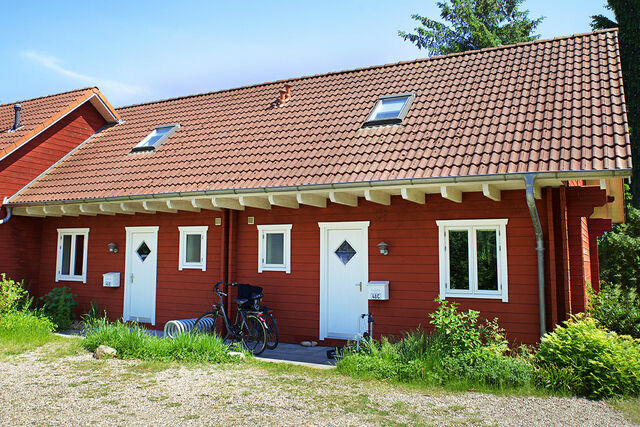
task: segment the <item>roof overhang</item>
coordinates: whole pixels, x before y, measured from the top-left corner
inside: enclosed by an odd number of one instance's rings
[[[274,206],[297,208],[301,205],[308,205],[322,208],[327,207],[327,202],[357,207],[360,199],[383,205],[391,205],[391,196],[399,196],[403,199],[420,204],[428,203],[428,195],[438,195],[453,202],[462,203],[464,193],[477,192],[494,201],[501,201],[501,191],[525,189],[525,172],[515,174],[485,175],[443,178],[424,178],[400,180],[326,184],[250,189],[216,190],[175,193],[153,194],[31,203],[12,202],[13,197],[4,204],[14,207],[13,215],[42,217],[51,216],[105,215],[189,211],[232,209],[241,210],[248,208],[270,209]],[[631,170],[620,170],[535,173],[535,196],[540,199],[542,187],[558,187],[570,180],[589,180],[597,183],[604,189],[631,175]]]
[[[100,113],[107,123],[112,124],[116,123],[120,121],[120,117],[117,112],[100,91],[95,89],[78,99],[45,122],[14,143],[0,150],[0,161],[1,161],[63,119],[83,105],[88,101]]]

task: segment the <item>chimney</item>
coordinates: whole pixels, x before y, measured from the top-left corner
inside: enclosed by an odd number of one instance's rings
[[[20,127],[20,117],[21,105],[19,104],[15,104],[14,107],[14,123],[11,129],[11,130],[15,131],[16,130]]]
[[[280,95],[279,104],[281,105],[285,103],[291,96],[291,87],[289,84],[285,84],[283,89],[280,90]]]

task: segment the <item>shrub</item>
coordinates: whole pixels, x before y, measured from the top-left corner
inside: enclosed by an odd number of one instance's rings
[[[596,294],[590,294],[588,314],[597,320],[599,324],[610,330],[622,335],[629,335],[635,338],[640,338],[640,298],[634,289],[626,289],[619,285],[603,284],[600,291]]]
[[[72,293],[70,288],[66,287],[59,288],[55,288],[38,300],[44,312],[52,321],[55,325],[57,330],[62,330],[69,329],[71,325],[71,321],[74,317],[73,310],[78,304],[75,299],[76,295]]]
[[[5,272],[0,275],[0,313],[5,313],[26,308],[31,304],[31,300],[28,295],[28,291],[24,287],[23,281],[17,282],[6,277]]]
[[[640,341],[627,336],[622,336],[598,327],[596,319],[581,315],[575,317],[544,337],[534,358],[540,369],[536,370],[537,382],[553,390],[570,391],[576,394],[593,398],[602,398],[621,395],[631,395],[640,393]]]
[[[430,317],[435,328],[432,334],[420,329],[403,334],[399,341],[392,343],[385,339],[364,345],[362,352],[346,351],[338,366],[339,371],[362,377],[384,379],[389,378],[401,381],[416,382],[433,385],[442,384],[462,385],[467,388],[478,386],[493,388],[510,388],[527,386],[531,383],[532,366],[525,357],[511,357],[506,354],[508,349],[504,334],[495,320],[491,321],[481,320],[477,311],[458,311],[457,305],[438,300],[439,307]]]
[[[3,351],[12,354],[20,353],[29,349],[43,345],[53,337],[52,333],[54,326],[49,318],[39,313],[26,310],[15,310],[10,312],[6,312],[0,315],[0,345]]]
[[[229,354],[228,346],[224,345],[219,337],[205,334],[180,334],[172,339],[167,337],[161,338],[149,335],[145,329],[137,324],[125,324],[118,321],[110,325],[106,318],[94,320],[91,324],[86,325],[88,329],[87,334],[83,341],[83,347],[93,352],[100,345],[106,345],[117,350],[117,356],[121,358],[134,358],[146,360],[171,361],[210,362],[219,363],[229,361],[233,359]]]

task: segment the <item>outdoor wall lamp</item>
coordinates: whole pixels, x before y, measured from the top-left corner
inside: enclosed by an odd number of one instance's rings
[[[388,245],[385,241],[378,243],[377,246],[379,248],[380,254],[384,255],[388,255],[389,251],[388,250]]]
[[[109,251],[114,253],[118,253],[118,248],[116,243],[112,242],[108,244]]]

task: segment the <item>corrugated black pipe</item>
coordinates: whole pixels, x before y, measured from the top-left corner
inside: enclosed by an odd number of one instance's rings
[[[539,310],[539,317],[540,337],[542,338],[546,333],[546,315],[545,292],[544,269],[544,240],[542,228],[535,202],[534,186],[535,174],[525,174],[526,194],[526,200],[532,220],[536,236],[537,246],[536,245],[538,270],[538,288]]]
[[[12,129],[13,131],[17,130],[20,126],[20,118],[21,104],[15,104],[14,107],[14,123]]]

